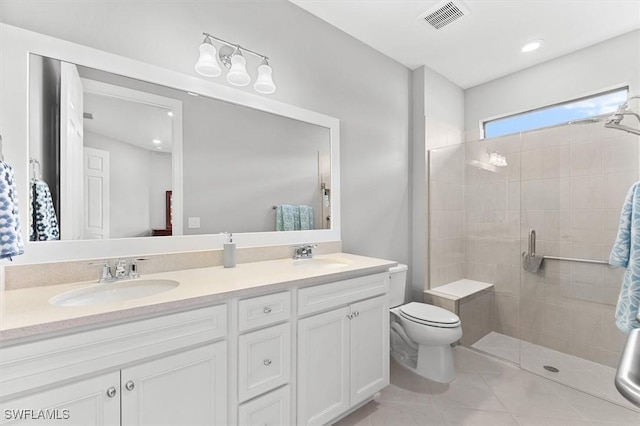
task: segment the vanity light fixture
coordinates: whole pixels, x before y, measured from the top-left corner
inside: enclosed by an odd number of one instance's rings
[[[258,75],[255,83],[253,87],[256,92],[263,94],[269,94],[275,92],[276,88],[272,78],[272,69],[268,62],[268,57],[235,44],[233,44],[204,32],[204,40],[199,48],[200,52],[199,58],[195,66],[196,71],[200,74],[209,77],[215,77],[221,74],[221,69],[218,63],[218,58],[222,65],[229,69],[226,77],[228,82],[236,86],[246,86],[250,83],[251,79],[246,67],[246,60],[243,53],[248,53],[262,59],[261,63],[258,67]],[[218,52],[213,44],[214,40],[223,45]]]

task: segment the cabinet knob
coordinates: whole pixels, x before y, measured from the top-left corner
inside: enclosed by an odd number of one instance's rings
[[[353,313],[354,317],[358,317],[359,315],[359,311],[357,311]]]
[[[115,397],[117,392],[115,387],[111,386],[113,387],[108,388],[106,392],[107,396],[110,398],[111,398]]]
[[[354,315],[352,314],[348,314],[346,315],[348,319],[353,319]]]
[[[263,311],[266,315],[267,314],[271,313],[272,309],[269,307],[264,307]]]
[[[132,391],[135,387],[135,385],[133,381],[129,380],[125,385],[125,387],[128,391]]]
[[[273,362],[269,359],[265,359],[263,362],[263,364],[266,366],[268,366]]]

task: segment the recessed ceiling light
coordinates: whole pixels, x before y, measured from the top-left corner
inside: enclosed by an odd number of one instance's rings
[[[163,142],[157,139],[154,139],[152,142],[157,145],[162,143]]]
[[[173,117],[174,115],[175,114],[171,111],[168,111],[167,115],[170,117]]]
[[[541,47],[543,40],[541,39],[535,39],[537,40],[532,40],[526,43],[521,47],[521,52],[526,53],[534,51]]]

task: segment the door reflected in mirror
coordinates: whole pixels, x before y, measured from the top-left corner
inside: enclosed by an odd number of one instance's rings
[[[85,67],[30,54],[29,155],[32,164],[31,241],[123,238],[155,236],[256,232],[265,232],[330,228],[331,194],[331,129],[287,117]]]

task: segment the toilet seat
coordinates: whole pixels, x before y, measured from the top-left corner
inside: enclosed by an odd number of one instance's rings
[[[423,303],[411,302],[400,307],[399,312],[402,317],[413,322],[429,326],[443,328],[454,328],[460,326],[460,320],[458,316],[451,312],[436,306]]]

